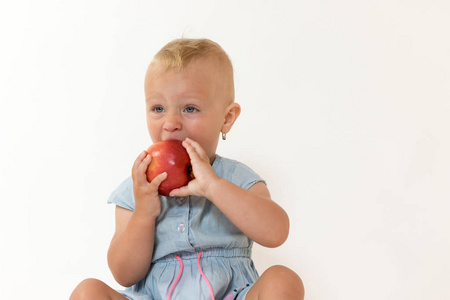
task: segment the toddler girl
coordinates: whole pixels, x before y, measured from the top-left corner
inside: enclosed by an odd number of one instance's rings
[[[71,299],[162,299],[303,299],[304,290],[301,279],[291,270],[282,266],[271,267],[259,276],[250,257],[253,242],[268,247],[279,247],[287,238],[289,230],[289,220],[285,211],[273,201],[263,179],[244,164],[218,155],[216,150],[220,136],[224,139],[240,114],[240,107],[234,100],[234,85],[232,65],[227,55],[219,45],[207,39],[178,39],[167,44],[155,56],[148,68],[145,79],[147,127],[153,143],[169,139],[181,140],[190,157],[194,178],[188,185],[171,191],[169,197],[158,195],[158,187],[167,177],[167,173],[162,173],[149,183],[146,177],[146,171],[152,159],[145,151],[138,156],[132,167],[132,176],[124,181],[112,194],[107,202],[116,204],[116,228],[108,253],[108,262],[113,275],[119,284],[128,287],[125,291],[116,291],[99,280],[87,279],[80,283],[72,294]]]

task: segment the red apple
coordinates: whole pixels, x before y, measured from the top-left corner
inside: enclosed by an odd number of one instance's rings
[[[170,192],[174,189],[187,185],[191,178],[192,168],[190,162],[190,158],[186,150],[182,145],[182,142],[178,140],[163,140],[152,145],[147,149],[147,153],[152,157],[151,162],[147,170],[147,179],[150,183],[157,175],[167,171],[167,178],[160,184],[158,192],[162,195],[168,196]]]

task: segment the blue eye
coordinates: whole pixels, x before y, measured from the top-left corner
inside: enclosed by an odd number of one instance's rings
[[[185,108],[185,111],[188,113],[193,113],[197,111],[197,109],[191,106],[189,106]]]
[[[152,110],[157,113],[161,113],[164,112],[164,108],[160,107],[161,106],[157,106],[152,109]]]

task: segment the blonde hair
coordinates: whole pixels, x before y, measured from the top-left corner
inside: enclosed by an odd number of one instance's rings
[[[224,84],[229,85],[231,101],[234,101],[234,79],[232,63],[227,54],[220,45],[208,39],[194,39],[182,38],[180,39],[175,39],[164,46],[153,58],[148,69],[157,73],[173,70],[182,71],[188,67],[188,65],[194,61],[202,59],[214,59],[216,62],[215,66],[224,74],[225,80]]]

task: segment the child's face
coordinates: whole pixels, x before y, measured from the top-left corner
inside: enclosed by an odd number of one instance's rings
[[[169,139],[183,140],[188,137],[199,143],[203,148],[211,161],[214,157],[218,142],[219,136],[227,114],[227,109],[231,103],[225,98],[226,92],[223,76],[210,60],[198,60],[190,63],[184,71],[171,70],[157,74],[147,74],[145,85],[147,123],[149,133],[153,142]]]

